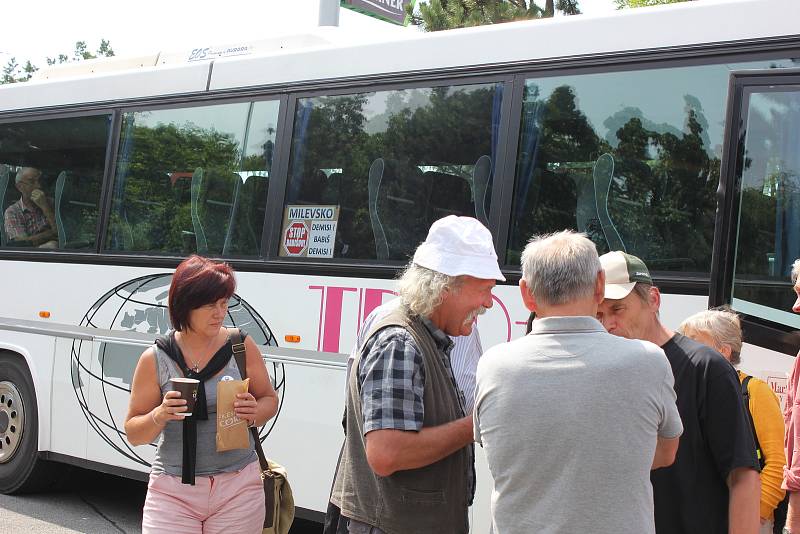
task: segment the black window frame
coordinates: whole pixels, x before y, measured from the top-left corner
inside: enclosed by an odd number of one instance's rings
[[[392,269],[392,276],[396,270],[403,267],[403,262],[395,260],[337,259],[324,259],[310,258],[296,259],[279,255],[280,235],[289,178],[288,174],[293,136],[294,119],[297,108],[297,101],[301,99],[330,96],[343,96],[371,92],[408,90],[422,88],[449,87],[495,83],[504,85],[503,101],[501,105],[498,142],[497,140],[498,165],[493,176],[492,201],[488,216],[496,250],[499,242],[494,230],[499,226],[498,222],[501,218],[501,208],[495,200],[495,195],[502,195],[503,186],[506,181],[513,180],[513,174],[506,178],[507,166],[506,153],[508,140],[511,99],[509,93],[514,94],[514,77],[510,75],[503,76],[489,74],[476,76],[442,77],[416,79],[405,83],[392,83],[386,82],[338,87],[334,89],[319,89],[295,92],[289,95],[289,104],[287,108],[286,133],[288,141],[281,162],[284,166],[280,168],[281,176],[280,185],[275,187],[275,193],[279,198],[268,198],[267,217],[272,217],[272,230],[266,260],[277,266],[307,265],[327,269],[335,269],[339,266],[370,272],[376,269]]]
[[[749,95],[756,92],[779,91],[784,87],[793,86],[800,88],[800,68],[793,69],[768,69],[732,72],[729,81],[726,122],[729,126],[725,131],[718,196],[718,206],[715,221],[716,228],[712,256],[712,268],[709,289],[709,307],[731,304],[734,274],[741,192],[741,177],[736,175],[737,159],[741,141],[746,133],[747,115],[743,105]],[[790,327],[761,318],[737,312],[742,316],[743,341],[795,357],[800,346],[800,333]]]
[[[6,246],[0,249],[0,262],[7,256],[14,260],[20,255],[26,258],[41,256],[45,258],[55,256],[60,258],[76,256],[81,257],[94,257],[101,254],[101,246],[98,240],[105,228],[105,196],[112,155],[111,148],[117,141],[118,118],[116,108],[112,106],[106,106],[86,111],[78,110],[68,110],[45,112],[18,113],[6,115],[0,115],[0,125],[76,118],[99,117],[105,116],[109,117],[109,123],[106,142],[106,150],[103,165],[103,173],[98,202],[98,220],[95,232],[95,244],[93,249],[41,249],[35,248]]]

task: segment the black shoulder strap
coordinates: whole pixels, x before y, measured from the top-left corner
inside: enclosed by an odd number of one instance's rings
[[[234,357],[242,379],[247,379],[246,354],[245,344],[239,329],[235,328],[231,334],[232,350]]]
[[[243,338],[239,329],[236,327],[231,335],[232,349],[234,357],[242,379],[247,379],[246,356],[246,350]],[[251,426],[250,431],[254,441],[256,454],[257,454],[262,472],[262,481],[270,471],[268,462],[264,454],[257,428]],[[273,491],[268,491],[265,484],[266,513],[264,524],[265,529],[272,527],[274,520],[274,500],[275,496]]]
[[[746,375],[741,384],[743,401],[746,415],[750,426],[756,449],[757,457],[761,468],[763,468],[765,464],[765,459],[757,435],[749,404],[750,400],[749,385],[752,376]]]

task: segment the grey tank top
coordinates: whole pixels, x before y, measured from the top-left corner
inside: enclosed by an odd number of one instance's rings
[[[208,407],[208,421],[197,420],[196,476],[209,476],[221,473],[238,471],[257,459],[252,436],[248,431],[249,449],[239,449],[222,452],[216,452],[216,418],[217,384],[225,375],[237,380],[242,378],[232,355],[227,365],[217,375],[205,381],[205,390]],[[169,420],[159,438],[155,458],[150,469],[152,473],[165,473],[175,476],[182,476],[182,422]],[[184,376],[175,362],[164,352],[155,345],[152,345],[156,355],[158,381],[163,396],[170,389],[169,378]]]

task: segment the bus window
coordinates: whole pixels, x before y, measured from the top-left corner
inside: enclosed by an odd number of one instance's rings
[[[516,179],[506,264],[518,264],[521,252],[531,235],[569,228],[588,233],[601,254],[613,249],[625,250],[642,258],[653,271],[684,272],[705,276],[710,272],[717,190],[724,130],[726,97],[730,70],[749,68],[789,67],[791,60],[768,61],[537,78],[526,80],[516,168]]]
[[[791,288],[790,276],[793,262],[800,257],[800,233],[797,222],[800,215],[800,90],[797,85],[753,91],[743,99],[743,108],[746,112],[746,133],[737,160],[736,177],[741,185],[738,189],[740,206],[736,237],[735,260],[731,304],[735,310],[795,328],[800,328],[800,316],[790,312],[796,296]]]
[[[33,247],[41,249],[95,250],[101,188],[109,134],[110,116],[102,115],[74,118],[54,119],[0,124],[0,204],[4,215],[0,238],[0,247]]]
[[[212,256],[250,257],[259,255],[268,187],[276,136],[279,101],[264,101],[124,113],[107,244],[108,250],[183,255],[195,253]]]
[[[477,217],[485,223],[489,209],[493,163],[496,159],[497,133],[504,85],[497,83],[396,90],[298,99],[294,124],[282,237],[279,256],[330,257],[349,259],[405,260],[424,238],[431,223],[449,214]],[[334,226],[318,221],[321,227],[334,229],[321,239],[333,241],[330,247],[314,248],[314,220],[292,220],[297,208],[316,206],[336,208]],[[302,225],[308,226],[309,235],[303,234]],[[293,233],[292,225],[299,227],[299,233]]]

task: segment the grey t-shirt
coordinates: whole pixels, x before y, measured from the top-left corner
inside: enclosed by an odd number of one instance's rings
[[[493,530],[496,534],[572,534],[582,532],[617,534],[655,533],[650,471],[658,437],[675,438],[683,432],[677,408],[671,368],[662,350],[652,343],[612,336],[593,317],[552,317],[535,319],[532,332],[524,338],[493,347],[482,356],[477,371],[477,392],[474,416],[476,441],[484,445],[494,486],[491,498]]]

